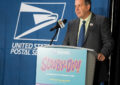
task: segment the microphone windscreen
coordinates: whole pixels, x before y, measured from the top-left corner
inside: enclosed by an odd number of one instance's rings
[[[67,19],[64,19],[63,21],[64,25],[67,21]]]

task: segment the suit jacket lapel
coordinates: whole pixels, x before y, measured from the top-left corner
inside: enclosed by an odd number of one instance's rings
[[[76,29],[74,30],[74,35],[73,36],[75,36],[75,41],[74,42],[75,42],[75,46],[77,45],[78,31],[79,31],[79,23],[80,23],[80,19],[78,18],[78,19],[76,19],[75,23],[74,23],[74,28]],[[76,42],[75,41],[76,41]]]
[[[89,35],[92,30],[90,29],[94,28],[95,22],[95,17],[96,19],[95,14],[92,13],[91,19],[89,24],[87,32],[85,38],[84,43],[85,43]]]

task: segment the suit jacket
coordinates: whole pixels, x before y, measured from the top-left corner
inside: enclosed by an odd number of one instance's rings
[[[106,56],[106,60],[103,62],[101,62],[97,61],[96,64],[96,68],[95,72],[96,70],[95,76],[97,73],[97,77],[94,78],[96,78],[100,81],[103,81],[107,79],[107,73],[108,69],[107,71],[108,64],[105,62],[107,61],[112,49],[113,49],[113,40],[111,34],[110,28],[110,24],[107,18],[106,18],[102,16],[96,15],[92,13],[91,19],[89,24],[87,32],[85,38],[84,43],[82,47],[87,48],[94,49],[97,53],[101,53],[105,55],[103,56]],[[63,42],[64,45],[77,46],[77,41],[79,26],[80,20],[79,18],[74,20],[73,20],[68,23],[68,27],[66,35]]]

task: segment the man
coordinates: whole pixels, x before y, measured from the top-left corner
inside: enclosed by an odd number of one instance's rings
[[[107,82],[108,78],[108,68],[107,68],[109,64],[107,61],[113,47],[113,40],[111,36],[110,27],[109,21],[105,18],[106,17],[96,15],[90,11],[91,7],[91,1],[89,0],[75,0],[75,12],[78,18],[69,22],[67,31],[63,44],[66,45],[75,46],[79,46],[79,43],[81,43],[80,47],[88,48],[93,49],[98,53],[96,64],[95,73],[94,81],[94,85],[100,85],[102,81],[103,82]],[[81,30],[83,30],[83,27],[85,30],[83,32],[85,33],[83,34]],[[84,27],[83,25],[82,21],[83,23],[84,21]],[[83,36],[78,36],[81,35]]]

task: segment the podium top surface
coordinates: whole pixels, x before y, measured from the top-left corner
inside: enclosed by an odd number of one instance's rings
[[[96,50],[87,48],[79,47],[72,46],[60,45],[45,45],[47,46],[42,46],[40,47],[52,48],[63,48],[76,49],[86,49],[87,51],[91,51],[96,52],[94,51]]]

